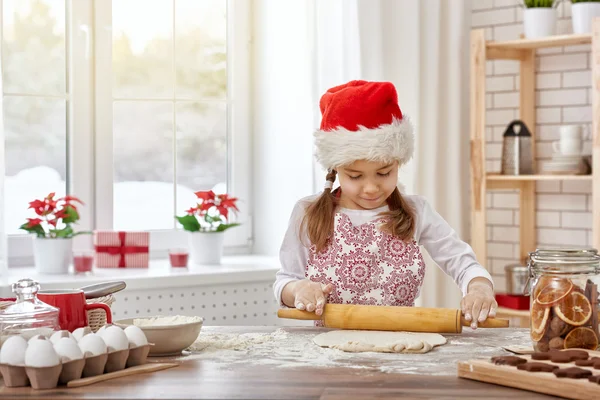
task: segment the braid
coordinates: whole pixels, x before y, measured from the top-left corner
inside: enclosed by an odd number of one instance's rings
[[[336,179],[337,173],[336,169],[332,169],[327,172],[325,186],[323,191],[316,201],[310,204],[302,221],[302,227],[301,231],[306,233],[311,244],[315,245],[317,252],[320,252],[326,245],[334,229],[335,208],[337,204],[337,200],[332,193],[332,186]]]

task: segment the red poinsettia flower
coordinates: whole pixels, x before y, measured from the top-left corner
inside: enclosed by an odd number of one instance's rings
[[[187,215],[194,215],[197,210],[197,208],[193,207],[192,207],[189,209],[185,211],[189,214]]]
[[[32,228],[41,224],[42,220],[38,218],[27,218],[28,222],[27,221],[27,226],[28,228]]]
[[[61,208],[63,209],[57,210],[54,214],[56,219],[66,218],[68,215],[65,208]]]
[[[201,191],[195,192],[195,194],[196,196],[204,201],[210,201],[214,202],[215,198],[215,193],[211,190],[207,191]]]
[[[77,206],[73,203],[76,202],[77,202],[81,204],[81,205],[85,204],[80,199],[74,196],[73,196],[68,195],[60,199],[61,200],[65,202],[65,205],[67,205],[71,207],[76,210],[77,210]]]
[[[216,207],[219,213],[227,219],[229,214],[229,209],[233,209],[239,211],[235,203],[238,198],[230,197],[226,194],[222,194],[218,195],[218,199],[216,203]]]

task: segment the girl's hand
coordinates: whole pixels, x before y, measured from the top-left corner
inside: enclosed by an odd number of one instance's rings
[[[326,285],[321,283],[313,282],[307,279],[293,282],[291,290],[294,298],[294,307],[300,310],[305,310],[310,312],[314,312],[318,315],[322,315],[324,306],[327,300],[327,296],[333,291],[334,287],[331,283]]]
[[[467,294],[463,298],[461,302],[461,308],[466,320],[471,322],[471,328],[476,330],[478,322],[482,322],[486,320],[488,316],[495,317],[498,305],[494,297],[494,294],[491,282],[487,279],[483,278],[474,278],[469,284]]]

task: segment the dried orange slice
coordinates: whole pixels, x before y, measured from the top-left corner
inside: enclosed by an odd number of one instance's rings
[[[533,341],[538,341],[542,339],[544,335],[548,325],[549,316],[550,312],[550,307],[545,307],[536,301],[535,300],[531,308],[531,337]]]
[[[587,297],[579,292],[573,291],[560,302],[554,306],[554,312],[558,317],[568,324],[575,326],[582,326],[588,322],[592,314],[592,307]]]
[[[578,327],[571,331],[566,337],[564,343],[564,349],[573,348],[579,348],[591,350],[596,350],[599,344],[598,339],[595,333],[592,329],[585,327]]]
[[[544,306],[548,306],[556,304],[568,295],[572,291],[573,287],[573,283],[568,279],[555,278],[547,285],[542,289],[540,291],[536,298],[537,302]]]
[[[551,284],[554,278],[550,276],[546,275],[544,275],[540,277],[538,282],[536,282],[535,287],[535,289],[533,295],[533,299],[537,299],[538,296],[542,289],[546,288],[547,286]]]

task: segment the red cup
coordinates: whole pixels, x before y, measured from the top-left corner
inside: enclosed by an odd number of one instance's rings
[[[94,251],[73,251],[73,261],[74,269],[75,273],[87,273],[92,271],[94,260]]]
[[[94,309],[103,309],[106,314],[107,323],[112,323],[112,314],[110,309],[106,304],[100,303],[87,304],[83,290],[44,290],[37,293],[38,299],[43,302],[59,309],[59,323],[61,330],[67,330],[72,333],[75,329],[88,326],[88,322],[87,311]]]
[[[184,249],[172,249],[170,250],[169,251],[169,255],[170,263],[172,267],[187,267],[189,255],[188,251]]]

